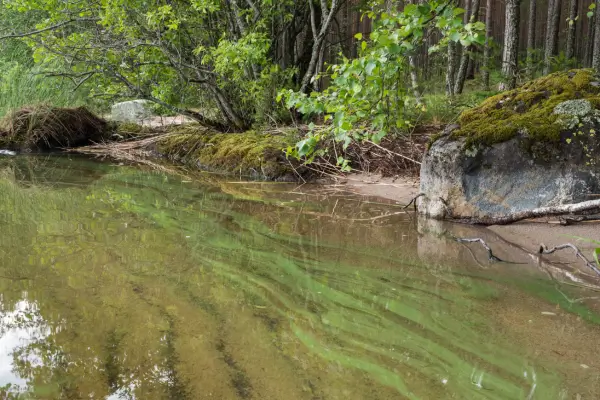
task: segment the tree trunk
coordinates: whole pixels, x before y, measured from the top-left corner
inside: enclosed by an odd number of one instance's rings
[[[448,58],[447,62],[446,83],[446,92],[448,96],[453,97],[455,94],[454,90],[455,86],[456,64],[456,43],[451,40],[448,44],[448,52],[447,54]]]
[[[463,91],[468,69],[470,58],[470,48],[468,47],[463,49],[459,69],[457,75],[454,92],[457,94],[461,94]],[[478,19],[479,15],[480,0],[466,0],[469,1],[468,11],[467,12],[469,21],[475,21]]]
[[[419,88],[417,69],[416,61],[415,60],[414,56],[410,56],[409,59],[409,63],[411,83],[413,94],[418,104],[422,104],[421,98],[421,94]]]
[[[567,23],[568,23],[567,40],[565,56],[567,61],[572,59],[575,55],[575,45],[577,21],[576,20],[577,16],[578,4],[578,0],[570,0],[569,17]]]
[[[417,70],[416,60],[414,55],[410,55],[408,58],[411,83],[411,86],[415,99],[420,106],[421,102],[421,94],[419,88],[419,84]],[[409,0],[408,3],[413,4],[420,4],[422,0]],[[388,12],[390,12],[392,6],[390,3]]]
[[[596,8],[594,11],[594,27],[595,31],[594,36],[594,41],[592,62],[592,66],[596,71],[600,71],[600,0],[596,0]]]
[[[544,74],[546,75],[551,72],[552,62],[552,57],[557,54],[558,42],[558,35],[560,20],[561,4],[561,0],[549,0],[548,11],[547,25],[545,49],[544,60]]]
[[[528,20],[528,27],[527,50],[527,75],[528,79],[533,79],[535,75],[534,64],[535,51],[536,27],[537,0],[530,0],[530,6]]]
[[[319,30],[317,31],[315,20],[316,18],[314,9],[313,0],[308,0],[311,8],[311,24],[314,40],[311,53],[311,56],[308,67],[303,77],[300,90],[303,94],[307,92],[312,79],[315,75],[315,71],[317,71],[317,65],[321,52],[321,48],[324,44],[325,39],[332,23],[335,15],[337,13],[339,6],[338,0],[332,0],[331,8],[328,9],[326,0],[321,0],[321,6],[322,22]]]
[[[595,33],[595,22],[596,20],[594,15],[589,20],[588,33],[587,37],[590,38],[586,41],[585,46],[584,65],[591,68],[593,60],[594,43]]]
[[[482,74],[483,84],[484,90],[489,91],[490,89],[490,73],[491,45],[490,43],[492,31],[491,32],[492,14],[492,0],[487,0],[486,7],[486,16],[485,20],[486,28],[486,36],[483,54],[483,65]]]
[[[502,72],[507,90],[516,88],[518,65],[519,26],[520,22],[520,0],[506,0],[506,18],[505,35],[504,48],[502,62]]]

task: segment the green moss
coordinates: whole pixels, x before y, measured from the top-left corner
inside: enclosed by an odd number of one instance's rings
[[[459,118],[460,128],[452,133],[452,137],[465,137],[470,145],[481,144],[490,145],[508,140],[516,136],[520,132],[526,132],[533,141],[559,142],[561,132],[563,128],[556,120],[560,117],[554,114],[554,108],[559,104],[567,100],[580,99],[587,99],[596,109],[600,109],[600,87],[591,83],[600,81],[591,69],[581,69],[555,73],[527,83],[517,89],[505,92],[489,98],[476,107],[462,113]]]
[[[267,179],[275,179],[293,173],[291,166],[285,159],[283,149],[296,143],[298,135],[294,130],[278,133],[249,131],[242,133],[217,133],[195,124],[187,125],[170,129],[170,134],[158,143],[157,149],[159,152],[188,164],[203,168]]]

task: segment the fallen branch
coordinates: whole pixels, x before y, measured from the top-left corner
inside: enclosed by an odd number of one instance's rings
[[[541,244],[538,253],[546,255],[547,254],[551,254],[557,251],[563,250],[569,248],[575,250],[576,256],[583,260],[587,267],[593,270],[596,274],[600,276],[600,269],[587,259],[577,247],[569,243],[557,246],[549,250],[544,244]]]
[[[567,226],[578,223],[591,222],[600,222],[600,215],[595,214],[593,215],[568,216],[560,217],[559,220],[559,224],[563,226]]]
[[[479,238],[468,239],[462,238],[455,238],[458,242],[463,243],[479,243],[486,249],[488,253],[488,257],[491,262],[503,262],[505,261],[499,258],[494,255],[491,249],[483,239]]]
[[[492,225],[505,225],[524,220],[533,218],[537,218],[551,216],[558,216],[568,214],[573,214],[592,211],[600,211],[600,200],[592,200],[573,204],[560,205],[558,206],[543,207],[531,210],[517,212],[510,214],[496,217],[492,216],[479,218],[475,217],[469,218],[455,218],[456,221],[473,224]]]

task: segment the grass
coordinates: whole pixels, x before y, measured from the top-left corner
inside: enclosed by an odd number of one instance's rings
[[[14,111],[25,106],[44,104],[56,107],[72,107],[81,106],[87,103],[87,93],[77,91],[73,91],[74,87],[72,82],[63,78],[55,78],[44,75],[39,67],[28,67],[14,61],[4,61],[0,60],[0,67],[3,72],[0,76],[0,118]]]

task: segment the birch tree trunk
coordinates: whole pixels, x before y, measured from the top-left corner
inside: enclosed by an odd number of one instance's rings
[[[530,0],[530,4],[528,20],[528,26],[527,49],[527,75],[528,79],[533,79],[535,74],[534,64],[535,50],[536,26],[537,0]]]
[[[419,82],[418,78],[416,61],[414,55],[410,55],[408,58],[409,64],[409,69],[412,89],[415,99],[420,106],[421,103],[421,94],[419,88]],[[409,0],[409,4],[420,4],[423,0]]]
[[[551,72],[552,58],[557,52],[558,44],[558,33],[560,21],[561,4],[561,0],[549,0],[547,24],[546,39],[544,58],[544,74],[546,75]]]
[[[486,16],[485,20],[486,28],[486,35],[484,48],[483,55],[483,62],[482,77],[484,90],[489,91],[490,89],[490,73],[491,45],[490,43],[492,31],[491,32],[492,14],[492,0],[487,0],[486,7]]]
[[[469,65],[470,57],[470,48],[466,46],[463,50],[458,71],[454,90],[455,94],[461,94],[463,91]],[[480,0],[466,0],[470,2],[469,3],[467,11],[468,17],[468,21],[476,21],[479,16]]]
[[[505,87],[508,89],[513,89],[516,87],[518,67],[519,23],[520,25],[520,0],[506,0],[506,14],[505,37],[504,48],[502,62],[502,72],[505,82]]]
[[[570,0],[569,15],[567,22],[568,24],[567,39],[565,56],[567,60],[571,60],[575,55],[575,49],[576,29],[577,27],[576,22],[578,6],[578,0]]]
[[[593,39],[594,44],[593,48],[592,67],[597,71],[600,71],[600,13],[600,0],[596,0],[596,8],[594,12],[594,27],[595,31]]]

